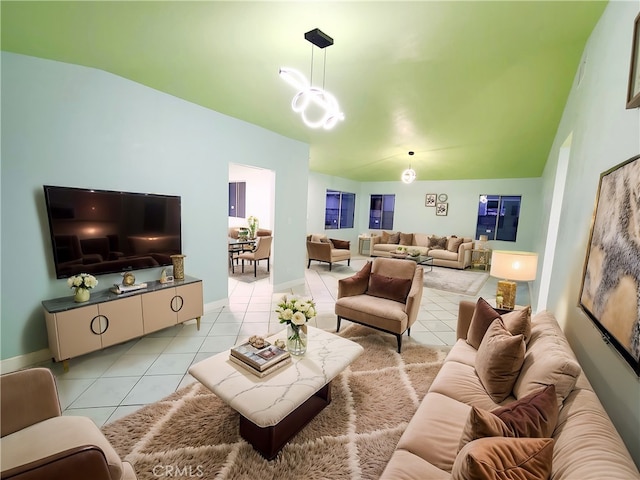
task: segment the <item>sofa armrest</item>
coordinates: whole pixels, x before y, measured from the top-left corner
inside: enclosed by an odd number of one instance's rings
[[[350,277],[338,280],[338,298],[359,295],[363,294],[367,291],[369,277],[356,274]]]
[[[465,242],[461,244],[458,250],[458,261],[462,266],[463,269],[471,265],[471,252],[473,245],[473,241],[469,242]]]
[[[82,480],[90,479],[95,480],[112,480],[107,461],[103,452],[98,447],[91,445],[85,445],[67,450],[2,472],[2,479],[23,480],[49,479]]]
[[[3,437],[39,422],[61,415],[60,407],[54,377],[50,370],[46,368],[33,368],[5,374],[0,377],[0,436]]]
[[[374,245],[383,243],[382,242],[382,237],[377,235],[375,236],[370,237],[370,248],[372,249]]]
[[[472,319],[476,304],[474,302],[466,300],[462,300],[459,304],[459,310],[458,317],[456,334],[458,339],[466,339],[470,324]]]

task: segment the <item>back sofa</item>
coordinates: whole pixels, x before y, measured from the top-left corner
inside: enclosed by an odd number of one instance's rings
[[[473,239],[468,237],[458,237],[454,235],[441,237],[436,235],[429,234],[393,232],[382,231],[382,235],[372,236],[370,253],[371,257],[391,257],[391,253],[396,251],[400,247],[405,247],[408,251],[416,250],[422,255],[427,255],[433,257],[433,265],[461,269],[465,269],[471,265],[471,252],[473,245]]]
[[[500,316],[495,313],[486,318],[487,308],[480,308],[481,298],[477,303],[466,301],[460,303],[457,333],[458,339],[398,443],[394,452],[381,477],[388,480],[428,479],[432,480],[490,478],[549,478],[553,480],[639,480],[640,474],[627,449],[584,374],[554,316],[548,310],[537,314],[527,323],[522,323],[522,310]],[[488,350],[499,329],[508,330],[508,340],[517,342],[525,357],[519,366],[515,364],[515,383],[507,388],[503,398],[496,398],[495,385],[491,385],[484,374]],[[509,362],[504,355],[495,358],[493,367],[503,371]],[[492,321],[484,334],[476,327],[482,322]],[[502,432],[490,430],[506,425],[510,427]],[[492,468],[511,475],[497,476]]]

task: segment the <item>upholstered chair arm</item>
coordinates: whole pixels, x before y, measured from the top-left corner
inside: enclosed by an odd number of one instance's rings
[[[374,236],[373,235],[370,239],[370,248],[373,248],[374,245],[383,243],[382,242],[382,237],[378,235]]]
[[[307,250],[309,259],[326,261],[329,262],[331,261],[331,244],[322,242],[315,242],[307,241]]]
[[[50,370],[45,368],[31,368],[31,369],[14,372],[0,376],[0,417],[2,421],[0,427],[0,436],[3,437],[34,424],[50,418],[60,416],[61,412],[54,377]]]
[[[458,339],[466,339],[469,327],[472,319],[476,304],[473,302],[466,300],[462,300],[459,304],[459,309],[456,334]]]
[[[85,445],[67,450],[2,472],[2,479],[27,480],[62,478],[66,480],[112,480],[107,461],[101,449],[92,445]]]
[[[339,280],[338,285],[338,298],[364,294],[366,292],[368,285],[368,277],[360,276],[357,274],[353,276]]]
[[[415,270],[411,288],[409,292],[405,306],[405,312],[408,317],[408,328],[416,321],[424,288],[424,275],[422,266],[417,266]]]

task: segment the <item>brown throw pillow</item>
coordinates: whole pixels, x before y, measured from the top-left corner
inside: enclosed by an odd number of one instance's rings
[[[453,480],[484,480],[488,479],[507,480],[538,480],[550,478],[552,467],[552,457],[554,440],[549,438],[532,439],[528,438],[515,438],[491,437],[476,440],[466,444],[456,457],[451,474]]]
[[[495,409],[491,413],[500,418],[510,429],[514,433],[516,437],[523,437],[542,438],[551,437],[558,421],[559,409],[556,397],[556,390],[554,385],[548,385],[505,406]]]
[[[374,296],[391,300],[403,303],[405,302],[411,288],[412,280],[410,279],[393,278],[378,274],[371,273],[369,277],[369,283],[367,291],[367,294]]]
[[[338,249],[346,249],[346,250],[350,249],[350,242],[345,240],[334,239],[330,239],[331,243],[333,244],[333,248]]]
[[[514,311],[501,315],[501,317],[506,327],[512,335],[522,334],[525,340],[525,344],[528,344],[531,334],[531,306],[528,306],[523,309]]]
[[[447,241],[447,245],[446,249],[451,252],[457,253],[461,244],[462,244],[464,239],[462,238],[458,238],[454,236],[451,236]]]
[[[399,244],[402,245],[407,246],[411,246],[413,243],[413,233],[400,233],[400,239]]]
[[[389,236],[388,243],[391,244],[398,244],[400,240],[400,233],[393,233]]]
[[[466,340],[469,345],[473,346],[477,351],[488,327],[496,318],[500,318],[500,314],[480,296],[477,302],[468,331]]]
[[[555,386],[551,385],[542,388],[531,394],[504,407],[501,407],[490,412],[473,406],[467,420],[460,441],[459,449],[469,442],[481,438],[495,436],[526,438],[550,438],[557,424],[559,410],[556,400]]]
[[[477,351],[475,369],[478,376],[487,393],[495,403],[500,403],[510,395],[523,363],[525,352],[525,343],[522,335],[513,336],[504,326],[502,320],[498,318],[492,322],[487,330]]]
[[[389,242],[390,233],[386,231],[382,231],[381,236],[381,243],[384,244],[388,244]]]

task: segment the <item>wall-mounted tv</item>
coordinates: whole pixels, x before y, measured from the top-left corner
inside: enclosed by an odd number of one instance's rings
[[[88,273],[96,275],[172,265],[171,255],[181,253],[181,197],[177,196],[86,189],[45,185],[44,190],[56,276],[58,278],[65,278],[80,273]]]

